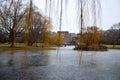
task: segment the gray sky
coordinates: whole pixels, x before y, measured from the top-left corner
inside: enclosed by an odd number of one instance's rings
[[[120,7],[119,3],[120,5],[120,0],[101,0],[102,13],[101,18],[102,18],[101,20],[101,24],[100,28],[104,29],[102,30],[106,30],[108,29],[114,24],[120,22]],[[69,0],[69,5],[68,4],[69,8],[67,9],[70,9],[69,14],[69,15],[62,14],[65,16],[66,16],[68,17],[63,17],[63,23],[62,26],[62,30],[66,31],[66,30],[71,32],[75,32],[75,33],[79,32],[79,30],[77,22],[75,21],[76,17],[75,14],[76,16],[76,11],[75,13],[76,8],[74,7],[73,6],[76,5],[75,2],[75,0]],[[45,5],[44,1],[46,0],[33,0],[35,5],[39,7],[39,8],[42,12],[44,14],[45,12],[44,7],[45,9],[44,5]],[[54,22],[53,20],[54,28],[53,26],[53,31],[58,31],[59,27],[56,27],[57,22]],[[71,6],[70,4],[72,4],[72,6]],[[68,19],[64,19],[64,18],[66,18]],[[55,16],[54,14],[53,16]]]
[[[107,29],[108,29],[114,24],[120,22],[120,0],[102,0],[102,6],[101,4],[102,8],[102,28],[106,30]]]

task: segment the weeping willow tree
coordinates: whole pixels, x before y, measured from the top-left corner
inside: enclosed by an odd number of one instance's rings
[[[26,21],[25,26],[25,48],[27,48],[28,44],[28,33],[29,27],[31,23],[32,10],[32,0],[30,0],[29,8],[28,9],[28,13],[26,14],[25,21]]]
[[[80,45],[80,47],[79,47],[81,51],[83,46],[84,48],[83,44],[84,46],[83,41],[84,43],[83,38],[83,34],[88,31],[85,31],[88,29],[85,29],[86,27],[91,26],[96,26],[94,27],[92,28],[94,28],[93,31],[93,35],[92,33],[93,37],[90,38],[93,38],[92,41],[92,48],[95,49],[96,49],[96,46],[94,46],[98,43],[97,42],[95,38],[96,38],[95,28],[97,26],[100,26],[101,21],[100,23],[101,17],[101,7],[100,0],[78,0],[78,11],[80,11],[80,13],[78,15],[80,14],[79,20],[81,21],[79,21],[81,25],[80,26],[80,43],[79,41]],[[80,4],[81,7],[79,7]]]
[[[97,35],[96,34],[99,33],[99,31],[96,32],[96,26],[97,26],[97,24],[99,24],[100,22],[99,18],[100,18],[100,11],[99,10],[101,9],[101,6],[100,6],[100,0],[93,0],[93,3],[92,4],[93,6],[92,6],[92,11],[93,11],[93,18],[95,19],[93,20],[93,42],[92,42],[93,44],[92,45],[93,50],[96,50],[98,46],[98,44],[100,39],[98,41],[96,37],[97,37]],[[97,22],[98,19],[99,23]],[[98,36],[99,36],[99,35]]]
[[[100,26],[101,14],[101,5],[100,0],[45,0],[45,13],[47,17],[48,15],[50,20],[51,19],[55,25],[55,27],[59,28],[57,30],[61,31],[63,27],[63,25],[65,22],[65,20],[69,22],[70,17],[73,16],[75,17],[74,19],[74,23],[72,24],[77,24],[80,34],[80,38],[79,43],[81,47],[80,47],[82,50],[83,36],[84,31],[85,33],[85,28],[87,28],[87,26]],[[93,39],[92,43],[95,44],[97,43],[94,37],[95,35],[94,33],[93,35]],[[75,15],[71,15],[73,13],[75,13]],[[74,8],[76,10],[73,10],[73,6]],[[70,11],[75,11],[73,12]],[[72,16],[67,16],[70,15]]]

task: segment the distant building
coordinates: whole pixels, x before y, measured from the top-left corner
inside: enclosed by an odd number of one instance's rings
[[[56,33],[60,33],[64,36],[68,35],[70,33],[67,31],[59,31]]]
[[[55,36],[56,34],[56,32],[51,32],[51,36]]]
[[[58,31],[57,33],[63,34],[62,35],[64,39],[64,44],[68,44],[70,39],[69,34],[69,32],[67,31]]]
[[[71,40],[70,44],[75,45],[76,45],[78,38],[77,39],[77,34],[75,33],[70,33],[71,37]]]
[[[69,33],[68,31],[59,31],[56,33],[61,33],[64,39],[64,43],[67,44],[72,44],[76,42],[77,34],[73,33]]]

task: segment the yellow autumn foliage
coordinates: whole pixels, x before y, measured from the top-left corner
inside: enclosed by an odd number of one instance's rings
[[[60,45],[64,44],[64,39],[62,35],[63,34],[57,33],[55,35],[51,37],[51,43],[53,44]]]

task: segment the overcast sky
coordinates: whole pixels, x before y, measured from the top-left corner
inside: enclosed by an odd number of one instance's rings
[[[102,26],[104,30],[105,28],[105,30],[110,28],[113,24],[120,22],[120,0],[102,0],[102,6],[101,4],[102,8]]]
[[[101,26],[100,28],[104,29],[102,30],[106,30],[108,29],[114,24],[120,22],[120,0],[101,0],[102,13],[101,16],[102,20],[101,18]],[[75,32],[75,33],[79,32],[79,30],[77,26],[77,24],[74,19],[76,18],[74,17],[76,13],[75,12],[75,7],[69,6],[71,7],[73,8],[71,8],[69,13],[71,14],[69,16],[68,14],[68,19],[66,20],[64,18],[65,18],[64,16],[63,19],[64,20],[65,20],[63,24],[62,25],[62,30],[66,31],[66,30],[71,32]],[[33,0],[35,5],[42,11],[43,14],[45,12],[44,7],[43,7],[45,3],[43,2],[46,0]],[[69,4],[75,5],[75,1],[74,3],[75,0],[69,0]],[[53,27],[53,31],[58,31],[59,27]],[[55,23],[56,22],[52,23],[55,24]],[[74,21],[71,21],[72,20]]]

